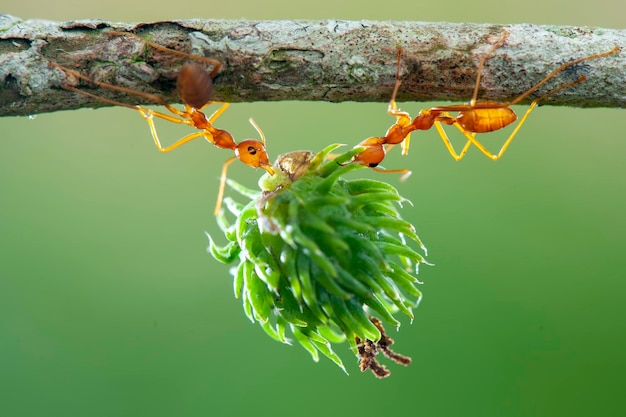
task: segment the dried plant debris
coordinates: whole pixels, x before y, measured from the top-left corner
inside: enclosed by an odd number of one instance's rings
[[[357,336],[355,336],[355,341],[358,351],[358,356],[360,360],[360,367],[361,371],[371,370],[376,377],[380,378],[384,378],[390,375],[390,373],[385,366],[380,364],[375,357],[381,352],[387,357],[397,363],[407,366],[411,363],[411,358],[405,356],[392,351],[389,347],[395,342],[385,332],[381,321],[374,317],[370,317],[370,321],[378,328],[381,334],[381,338],[377,341],[373,341],[368,339],[363,341]]]
[[[413,320],[413,310],[419,303],[422,295],[417,286],[421,283],[415,276],[426,251],[412,225],[399,216],[398,209],[405,201],[392,186],[384,182],[370,179],[345,179],[345,173],[365,167],[358,164],[342,165],[363,149],[357,148],[333,158],[329,155],[341,145],[331,145],[315,155],[310,152],[295,152],[278,157],[274,176],[265,175],[258,183],[263,191],[253,191],[231,181],[229,186],[250,200],[246,205],[229,198],[224,199],[224,205],[235,218],[234,223],[229,222],[227,213],[218,214],[218,222],[228,241],[224,247],[217,246],[209,235],[209,251],[220,262],[236,265],[232,268],[235,296],[242,300],[245,314],[253,322],[258,322],[271,337],[281,342],[291,344],[287,331],[318,361],[320,352],[346,371],[342,362],[331,344],[348,340],[363,369],[370,369],[379,377],[388,376],[388,371],[375,360],[379,351],[398,363],[409,365],[410,359],[392,352],[389,347],[393,342],[386,334],[378,317],[395,328],[401,326],[394,314],[400,311]]]

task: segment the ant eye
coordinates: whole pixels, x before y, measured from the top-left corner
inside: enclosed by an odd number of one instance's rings
[[[257,153],[257,149],[253,146],[249,146],[248,149],[248,153],[251,155],[255,155]]]
[[[371,163],[367,165],[369,166],[367,167],[373,168],[379,165],[377,164],[379,163]]]

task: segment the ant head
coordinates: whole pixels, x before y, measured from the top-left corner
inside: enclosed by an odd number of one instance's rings
[[[373,168],[379,165],[383,160],[385,158],[386,152],[380,138],[373,137],[363,141],[356,146],[361,146],[365,147],[365,150],[354,156],[352,162],[354,162],[368,167]]]
[[[177,82],[177,92],[182,101],[193,108],[200,109],[206,105],[210,100],[212,92],[212,79],[208,73],[198,64],[186,64],[181,69],[178,75]]]
[[[264,143],[258,140],[248,139],[239,143],[235,149],[235,154],[238,159],[245,164],[254,168],[263,168],[272,176],[274,173],[267,154]]]

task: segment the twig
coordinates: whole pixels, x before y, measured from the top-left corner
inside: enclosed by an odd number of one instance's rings
[[[194,20],[131,24],[91,20],[64,22],[25,20],[0,14],[0,116],[26,115],[59,110],[101,106],[106,104],[60,89],[65,74],[48,63],[55,62],[105,82],[162,95],[171,102],[176,102],[175,80],[182,58],[146,48],[142,42],[134,38],[108,36],[109,31],[132,31],[163,46],[221,60],[226,66],[215,79],[214,97],[216,101],[241,102],[286,100],[343,101],[388,101],[394,85],[397,45],[404,47],[401,87],[397,101],[445,101],[466,102],[472,94],[478,61],[505,28],[511,33],[505,44],[488,60],[481,83],[480,99],[508,101],[528,88],[563,62],[626,45],[626,30],[532,25],[528,24],[506,25],[363,21],[256,21]],[[587,107],[626,107],[626,52],[589,61],[561,74],[553,83],[569,82],[584,72],[589,80],[545,100],[548,104]],[[85,86],[90,91],[130,104],[139,104],[147,101]]]

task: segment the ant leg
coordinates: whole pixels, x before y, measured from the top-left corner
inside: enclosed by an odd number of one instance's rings
[[[436,119],[434,124],[443,142],[451,156],[457,161],[462,160],[471,145],[472,144],[478,142],[475,138],[475,133],[467,132],[448,112],[442,112]],[[448,125],[453,125],[468,139],[461,152],[457,154],[455,149],[443,128],[442,123]],[[478,148],[483,146],[479,143],[477,144]]]
[[[223,65],[221,62],[215,59],[208,58],[172,49],[159,45],[140,36],[129,32],[124,32],[112,31],[108,33],[111,36],[125,36],[132,37],[139,40],[143,42],[154,49],[164,52],[180,56],[190,59],[206,63],[213,65],[213,69],[209,74],[210,78],[214,78],[222,67]]]
[[[574,60],[563,64],[554,70],[543,79],[518,97],[509,103],[509,105],[517,104],[539,88],[552,78],[567,68],[587,60],[605,57],[620,52],[621,50],[620,46],[615,46],[612,50],[602,53],[598,53]],[[541,97],[542,100],[545,97],[579,82],[585,81],[583,80],[567,84]]]
[[[189,118],[191,113],[191,107],[186,104],[187,111],[182,111],[168,104],[162,104],[173,113],[183,118],[184,119],[178,119],[164,113],[143,108],[141,109],[155,116],[165,120],[177,123],[186,124],[195,128],[194,122]],[[222,105],[206,120],[212,125],[215,120],[230,106],[230,103],[207,102],[203,107],[195,111],[200,112],[209,105],[216,103]],[[132,106],[136,108],[141,106]]]
[[[154,116],[167,121],[175,123],[188,125],[194,127],[193,121],[186,119],[180,119],[171,115],[136,105],[131,107],[138,111],[139,111],[145,119],[147,114]],[[175,110],[176,110],[175,114],[179,114],[183,118],[185,113],[177,109],[173,108]]]
[[[110,104],[128,108],[138,111],[147,122],[149,126],[154,142],[160,152],[168,152],[198,137],[205,137],[209,142],[213,141],[207,137],[207,132],[203,131],[188,135],[179,140],[172,145],[166,148],[163,148],[159,140],[153,118],[155,116],[175,123],[192,125],[189,120],[178,119],[176,117],[138,106],[128,104],[104,98],[68,85],[61,85],[64,89],[84,95],[98,100]]]
[[[481,152],[493,160],[497,160],[503,155],[517,133],[526,120],[529,115],[534,109],[537,106],[538,100],[534,100],[531,104],[527,110],[522,118],[520,119],[515,128],[509,137],[505,142],[498,153],[494,155],[480,148]],[[474,144],[479,143],[477,140]]]
[[[504,143],[500,150],[497,154],[493,154],[486,150],[479,141],[475,139],[475,134],[468,134],[461,129],[460,129],[468,139],[470,141],[486,156],[493,160],[498,160],[505,152],[523,124],[524,124],[527,118],[537,105],[539,101],[540,101],[560,91],[571,87],[586,80],[586,76],[581,75],[578,79],[569,83],[563,85],[538,98],[532,102],[522,118],[518,122],[514,130],[513,131]]]
[[[508,36],[509,32],[503,29],[501,37],[499,39],[492,47],[481,59],[478,66],[477,70],[477,74],[476,81],[472,97],[470,101],[470,107],[476,103],[483,69],[486,61],[495,51],[497,49],[504,43]]]
[[[435,122],[435,126],[439,133],[443,142],[454,159],[457,161],[461,160],[465,155],[471,144],[477,147],[484,155],[493,160],[499,159],[502,155],[519,129],[518,126],[505,143],[504,150],[502,150],[496,155],[493,154],[484,147],[480,141],[475,138],[475,133],[467,131],[459,124],[455,122],[454,125],[468,140],[462,151],[458,155],[455,151],[440,122]]]
[[[399,110],[395,101],[392,99],[389,104],[387,113],[392,116],[396,117],[396,122],[394,127],[398,127],[403,128],[409,126],[411,123],[411,118],[409,113]],[[410,133],[407,133],[404,137],[401,143],[401,152],[403,156],[406,156],[408,153],[410,142]],[[396,142],[392,144],[396,144]]]
[[[398,46],[397,61],[397,65],[395,77],[396,78],[393,92],[387,111],[389,115],[396,117],[396,121],[395,126],[402,128],[408,127],[411,123],[411,118],[409,113],[399,110],[395,101],[401,82],[400,78],[401,60],[403,50],[402,46]],[[401,139],[401,155],[407,156],[410,144],[410,131],[402,138],[395,138],[397,139]],[[394,141],[393,144],[398,143],[398,141]]]
[[[158,115],[158,112],[155,112],[149,109],[145,109],[138,106],[137,105],[137,109],[149,125],[152,136],[156,146],[160,152],[165,153],[177,148],[186,143],[190,141],[199,137],[203,137],[212,143],[212,142],[208,137],[207,139],[208,132],[202,131],[190,134],[180,139],[173,144],[165,148],[163,148],[160,142],[154,123],[153,116]],[[178,119],[173,120],[179,123],[183,123],[185,122]],[[161,116],[167,116],[166,114]]]
[[[214,215],[218,215],[221,209],[222,202],[224,197],[225,188],[227,176],[227,170],[229,166],[233,161],[238,158],[235,156],[230,158],[224,163],[220,179],[220,183],[219,188],[216,205],[214,212]]]
[[[461,160],[465,155],[469,146],[473,142],[468,141],[463,149],[460,154],[457,154],[447,135],[440,122],[436,121],[434,124],[437,131],[438,131],[439,135],[451,156],[457,161]],[[455,121],[454,125],[459,129],[465,134],[464,129],[458,125]]]
[[[198,137],[204,136],[206,139],[206,132],[200,132],[186,136],[167,148],[163,148],[158,138],[156,128],[154,124],[153,117],[154,116],[176,123],[183,124],[192,125],[189,120],[178,119],[176,117],[138,106],[131,105],[113,100],[107,99],[68,85],[63,85],[64,89],[74,92],[96,99],[100,101],[119,106],[126,107],[138,111],[147,122],[156,146],[160,152],[168,152]],[[212,142],[211,140],[207,138],[208,142]]]
[[[459,158],[462,159],[465,155],[472,144],[473,142],[469,140],[468,140],[465,145],[463,149],[461,151],[459,155]],[[455,122],[455,126],[457,129],[461,128],[460,124],[456,123]],[[471,137],[475,137],[475,133],[471,133]]]
[[[172,106],[168,103],[160,96],[130,89],[102,82],[96,81],[76,71],[64,67],[55,63],[50,63],[54,66],[58,68],[67,74],[91,83],[99,87],[140,97],[146,98],[164,106],[172,113],[172,115],[150,109],[137,105],[131,105],[99,96],[69,85],[65,83],[61,84],[61,87],[67,90],[84,95],[105,103],[128,108],[138,111],[148,124],[155,144],[160,152],[168,152],[190,141],[199,137],[203,137],[211,143],[215,143],[210,132],[205,129],[199,132],[188,135],[180,139],[173,144],[165,148],[161,144],[155,127],[153,118],[156,117],[171,122],[195,127],[194,121],[191,117],[191,111],[190,106],[185,105],[186,110],[182,111]],[[213,121],[229,106],[226,102],[211,116]],[[203,108],[210,104],[208,102]]]
[[[220,107],[208,118],[209,123],[213,124],[213,123],[230,105],[230,103],[222,103]],[[206,107],[206,105],[202,107],[202,108]],[[208,102],[207,105],[209,104]]]
[[[371,169],[379,173],[387,174],[390,173],[399,173],[403,174],[400,177],[400,181],[403,181],[407,179],[412,173],[413,172],[407,169],[396,169],[390,170],[381,168],[369,167]]]
[[[401,147],[401,155],[404,156],[408,155],[408,152],[410,144],[410,134],[411,133],[407,134],[404,141],[402,142]]]
[[[64,67],[55,63],[50,63],[65,73],[105,89],[116,91],[148,99],[158,104],[165,106],[170,112],[186,119],[187,112],[179,110],[167,103],[161,96],[130,89],[94,80],[76,71]],[[141,113],[146,112],[152,113],[155,116],[174,123],[185,124],[193,126],[193,122],[189,120],[182,120],[160,112],[148,110],[136,105],[131,105],[99,96],[69,85],[64,83],[60,86],[67,90],[87,96],[102,102],[118,106],[129,108],[140,111]]]
[[[457,161],[462,160],[472,143],[484,154],[493,158],[493,155],[475,138],[475,134],[467,131],[447,113],[443,112],[441,117],[437,116],[437,121],[434,123],[439,135],[451,156]],[[469,105],[470,108],[476,104],[480,82],[485,63],[491,56],[508,38],[509,32],[503,29],[500,37],[487,53],[481,58],[479,62],[474,90]],[[454,125],[468,140],[461,151],[458,155],[441,124],[442,122],[449,125],[450,124]]]
[[[179,115],[180,111],[170,106],[164,98],[156,94],[152,94],[115,85],[100,81],[97,81],[89,77],[78,72],[62,66],[51,61],[51,65],[58,68],[65,73],[76,78],[83,80],[98,87],[127,94],[145,98],[154,102],[154,103],[166,106],[171,112]],[[61,86],[66,89],[86,95],[101,101],[125,107],[129,107],[133,108],[133,106],[104,98],[91,93],[86,92],[65,83]]]
[[[563,90],[585,81],[587,76],[581,75],[578,79],[560,86],[550,91],[532,102],[522,118],[518,122],[514,130],[513,131],[504,143],[497,154],[494,154],[487,150],[475,137],[475,133],[469,132],[455,122],[455,125],[468,140],[464,151],[466,151],[470,143],[475,145],[484,155],[493,160],[497,160],[501,158],[518,132],[521,127],[525,122],[527,118],[537,105],[539,101],[543,100],[552,95]],[[461,151],[460,159],[463,157],[465,152]],[[518,100],[516,100],[508,104],[510,105]]]
[[[102,97],[77,88],[64,83],[60,85],[64,89],[76,93],[89,97],[102,102],[117,106],[125,107],[130,109],[137,110],[137,106],[124,103]]]

